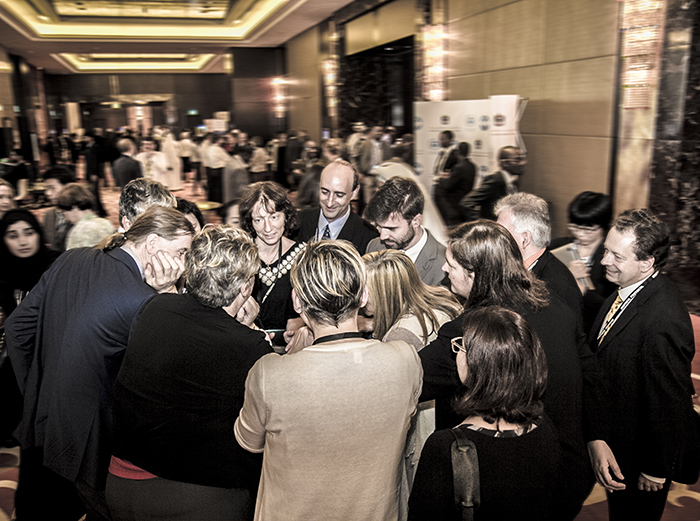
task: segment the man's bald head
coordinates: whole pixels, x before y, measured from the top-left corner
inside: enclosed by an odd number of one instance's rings
[[[346,161],[339,159],[332,162],[324,168],[321,175],[319,187],[319,198],[320,206],[325,218],[330,222],[332,222],[345,215],[349,207],[353,197],[353,193],[358,189],[359,183],[358,175],[354,167]]]

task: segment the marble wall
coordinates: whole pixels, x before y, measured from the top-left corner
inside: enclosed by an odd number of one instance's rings
[[[288,88],[289,102],[288,127],[298,130],[305,129],[313,141],[319,142],[321,137],[322,113],[322,59],[320,55],[320,27],[316,26],[286,43],[287,70],[289,82]]]
[[[617,28],[618,2],[607,0],[449,0],[447,12],[449,40],[448,57],[448,99],[480,99],[499,94],[517,94],[529,100],[520,127],[529,161],[520,188],[545,198],[550,204],[554,237],[566,234],[567,204],[581,191],[590,190],[608,193],[613,139],[618,33]]]
[[[666,33],[662,58],[661,75],[655,127],[656,135],[651,152],[653,159],[652,177],[650,183],[649,207],[667,223],[671,231],[671,254],[667,268],[670,276],[675,280],[692,312],[700,313],[700,92],[700,12],[697,0],[667,0]]]

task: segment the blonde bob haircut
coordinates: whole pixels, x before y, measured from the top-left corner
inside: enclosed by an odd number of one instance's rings
[[[192,294],[203,305],[214,308],[229,306],[239,294],[242,286],[257,273],[260,267],[257,247],[249,235],[242,230],[229,225],[218,225],[216,226],[206,226],[199,234],[195,235],[185,260],[185,285],[188,293]]]
[[[350,318],[360,308],[366,280],[365,268],[361,258],[354,247],[348,241],[326,240],[309,244],[298,257],[291,271],[291,282],[297,296],[301,302],[303,310],[310,319],[321,324],[337,326],[341,322]]]
[[[429,286],[422,281],[411,259],[404,253],[397,250],[382,250],[364,255],[363,259],[367,272],[367,282],[370,299],[374,307],[374,336],[381,340],[399,319],[411,313],[418,319],[421,326],[424,344],[427,344],[429,336],[441,327],[435,310],[440,310],[453,319],[462,311],[460,304],[446,288]]]

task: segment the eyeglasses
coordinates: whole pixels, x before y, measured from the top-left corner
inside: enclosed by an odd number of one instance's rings
[[[591,225],[587,226],[583,225],[568,224],[568,229],[573,233],[594,233],[598,231],[602,228],[600,225]]]
[[[461,351],[465,353],[466,353],[466,350],[463,345],[463,338],[461,337],[456,337],[452,339],[451,338],[451,343],[452,351],[457,354]]]

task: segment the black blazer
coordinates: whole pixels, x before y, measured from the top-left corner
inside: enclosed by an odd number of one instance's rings
[[[583,296],[573,275],[566,265],[565,265],[549,251],[545,250],[532,269],[532,273],[545,282],[549,291],[558,294],[562,299],[575,313],[579,319],[582,319],[583,311]]]
[[[596,289],[587,291],[583,298],[583,314],[584,330],[588,336],[599,310],[609,295],[616,291],[617,285],[609,281],[606,276],[605,268],[601,263],[604,253],[604,241],[602,241],[594,253],[590,270],[590,277]],[[552,250],[574,242],[574,237],[562,237],[552,241],[549,248]]]
[[[339,240],[346,240],[352,243],[361,255],[365,253],[369,242],[374,238],[380,236],[375,227],[351,211],[349,217],[337,238]],[[319,208],[309,208],[298,213],[300,224],[299,229],[296,235],[293,239],[299,242],[306,242],[315,236],[321,209]]]
[[[435,188],[435,200],[445,222],[449,226],[463,222],[461,215],[460,200],[472,190],[476,173],[476,167],[471,161],[465,158],[457,163],[451,168],[449,177],[444,179],[439,179]]]
[[[459,203],[462,208],[462,214],[465,221],[474,220],[482,218],[496,221],[496,217],[493,211],[495,205],[498,200],[507,195],[507,186],[501,170],[495,173],[490,175],[485,178],[479,188],[471,190]],[[476,207],[481,207],[477,212]]]
[[[112,167],[113,169],[114,176],[118,186],[122,188],[132,180],[143,177],[143,175],[139,161],[127,155],[122,155],[117,159],[115,160]]]
[[[635,483],[639,472],[659,478],[671,478],[673,465],[688,428],[687,423],[692,405],[693,384],[690,376],[692,359],[695,351],[693,330],[688,311],[677,289],[665,275],[658,275],[643,288],[622,313],[598,346],[597,336],[607,313],[617,295],[610,295],[600,310],[589,336],[590,343],[599,360],[608,392],[605,415],[598,420],[600,427],[597,437],[608,443],[625,477]]]

